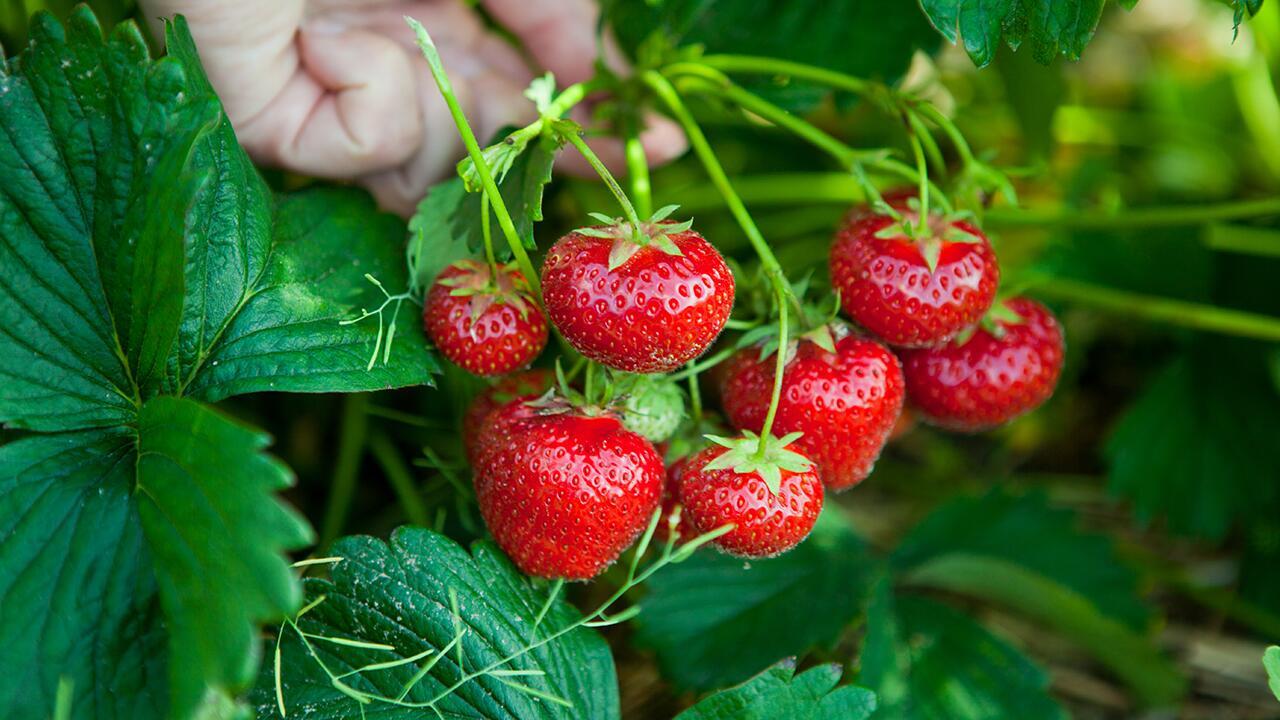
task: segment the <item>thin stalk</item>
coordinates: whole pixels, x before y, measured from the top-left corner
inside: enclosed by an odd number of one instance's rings
[[[368,422],[368,395],[364,393],[353,393],[345,397],[338,447],[334,464],[335,468],[329,500],[322,523],[322,528],[319,546],[324,549],[343,531],[354,495],[360,463],[364,453]]]
[[[775,371],[770,403],[767,414],[761,429],[757,453],[758,458],[762,459],[766,456],[767,440],[770,436],[780,401],[784,373],[788,351],[788,319],[786,298],[780,291],[777,298],[779,315],[779,325],[778,348],[776,352]]]
[[[650,217],[653,212],[651,183],[646,155],[634,122],[630,122],[624,148],[632,197],[638,214],[642,217]]]
[[[854,93],[866,97],[870,97],[883,86],[861,78],[801,63],[773,58],[726,54],[707,55],[700,59],[701,64],[730,73],[783,75],[807,80],[834,88]]]
[[[757,253],[766,272],[780,293],[790,297],[793,293],[785,278],[785,273],[738,195],[701,129],[669,81],[656,71],[647,71],[643,77],[644,81],[668,107],[683,128],[692,148],[704,166],[710,178]]]
[[[669,376],[668,379],[675,382],[681,381],[698,375],[704,372],[726,360],[738,351],[736,348],[727,348],[699,362],[695,362],[691,361],[685,368]],[[754,323],[749,327],[755,327]]]
[[[426,29],[417,21],[406,17],[406,21],[416,34],[418,44],[427,61],[433,77],[447,105],[486,194],[490,198],[494,212],[518,266],[528,281],[535,297],[541,298],[540,280],[525,249],[503,200],[496,182],[483,156],[482,150],[463,112],[442,65],[438,52]]]
[[[690,413],[695,425],[700,425],[702,418],[702,406],[698,374],[694,372],[690,372],[688,379],[688,389],[690,397]],[[685,368],[690,371],[695,368],[695,362],[691,360]]]
[[[390,439],[384,432],[374,431],[369,436],[369,448],[373,456],[382,468],[398,499],[410,523],[422,527],[428,527],[430,523],[430,515],[418,491],[409,468]]]
[[[565,133],[566,139],[579,151],[604,182],[619,203],[627,220],[632,226],[634,233],[639,233],[641,224],[639,215],[623,189],[608,169],[589,146],[578,132]]]
[[[920,211],[916,231],[920,237],[924,237],[928,232],[930,219],[929,214],[929,183],[927,179],[927,160],[921,144],[921,140],[912,125],[908,124],[907,129],[909,140],[916,162],[917,171],[921,177],[918,187],[918,193],[920,204]]]
[[[481,226],[485,252],[491,275],[496,280],[498,277],[498,268],[492,242],[490,213],[491,213],[489,197],[487,192],[482,194],[481,201]]]
[[[1044,225],[1080,229],[1118,229],[1201,225],[1214,222],[1274,216],[1280,216],[1280,197],[1202,205],[1135,208],[1116,212],[1065,210],[1037,210],[994,208],[988,211],[985,218],[988,224],[1010,226],[1033,226]]]
[[[1201,304],[1128,292],[1066,279],[1051,279],[1032,286],[1032,293],[1044,297],[1085,304],[1106,311],[1111,311],[1129,317],[1229,335],[1248,337],[1280,343],[1280,319],[1272,317]]]

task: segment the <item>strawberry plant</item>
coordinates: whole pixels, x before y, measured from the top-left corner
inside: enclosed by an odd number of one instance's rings
[[[777,718],[903,720],[1274,714],[1280,610],[1273,566],[1280,557],[1280,348],[1277,97],[1280,8],[1255,0],[1178,2],[1189,23],[1154,0],[839,2],[601,0],[596,72],[588,77],[536,76],[502,129],[469,101],[471,71],[436,48],[438,15],[392,18],[430,99],[432,143],[463,149],[453,173],[426,189],[409,220],[381,210],[366,191],[253,163],[201,59],[194,18],[166,17],[150,45],[129,2],[0,10],[0,312],[0,718]],[[651,162],[654,127],[678,130],[685,153],[670,163]],[[480,3],[485,23],[502,25],[500,3]]]

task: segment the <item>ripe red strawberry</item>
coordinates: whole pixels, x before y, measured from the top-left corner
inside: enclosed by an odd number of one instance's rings
[[[827,488],[839,491],[856,485],[871,472],[901,412],[905,392],[899,361],[886,347],[872,340],[852,334],[840,324],[828,327],[834,341],[834,353],[806,336],[795,343],[794,356],[785,364],[783,386],[774,426],[777,433],[804,433],[795,443],[796,448],[814,461]],[[722,406],[731,424],[742,430],[760,431],[766,418],[777,360],[774,354],[760,361],[758,349],[748,348],[733,358],[721,390]]]
[[[479,508],[496,541],[524,573],[544,577],[587,580],[603,571],[644,530],[659,502],[665,473],[661,459],[649,441],[625,429],[616,417],[552,403],[516,402],[494,410],[482,426],[483,439],[474,480]]]
[[[639,373],[667,373],[703,353],[721,332],[733,308],[734,277],[718,251],[685,223],[644,222],[640,245],[631,241],[632,231],[630,224],[601,226],[575,231],[560,239],[548,252],[542,271],[543,292],[549,317],[568,342],[588,358],[620,370]]]
[[[554,374],[549,370],[537,368],[501,378],[474,398],[463,417],[462,424],[462,436],[467,458],[474,464],[482,425],[490,413],[499,407],[515,401],[533,399],[545,393],[554,383]]]
[[[770,557],[789,550],[805,538],[813,528],[823,504],[823,487],[811,460],[787,446],[795,440],[795,435],[780,438],[768,437],[765,457],[758,456],[760,437],[748,432],[744,437],[732,440],[712,438],[717,444],[691,457],[680,478],[679,497],[684,507],[682,519],[699,532],[706,533],[732,523],[735,527],[712,542],[729,554],[747,557]]]
[[[473,260],[463,260],[450,265],[441,272],[425,297],[423,314],[425,328],[432,341],[446,358],[473,374],[484,376],[502,375],[525,367],[536,358],[545,346],[548,338],[547,322],[532,296],[524,276],[513,265],[501,266],[495,278],[488,264]]]
[[[1027,298],[1015,298],[997,307],[970,335],[934,348],[904,351],[902,357],[908,394],[913,405],[927,421],[947,429],[965,432],[977,432],[995,427],[1037,407],[1052,395],[1060,375],[1064,357],[1064,340],[1061,327],[1050,311],[1040,304]]]
[[[912,240],[902,227],[916,223],[919,211],[901,206],[902,224],[885,215],[853,212],[838,232],[830,252],[830,269],[833,287],[838,290],[844,311],[856,322],[891,345],[906,347],[923,347],[944,342],[978,321],[992,304],[999,279],[999,269],[992,247],[979,229],[963,221],[933,218],[927,236]]]

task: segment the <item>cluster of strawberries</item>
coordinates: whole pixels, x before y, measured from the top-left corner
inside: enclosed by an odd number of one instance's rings
[[[531,364],[547,343],[548,325],[524,277],[515,269],[463,260],[443,272],[425,299],[424,316],[429,335],[445,357],[477,375],[506,375],[475,401],[463,423],[480,510],[496,540],[526,574],[584,580],[604,570],[634,541],[660,503],[665,513],[659,530],[685,538],[721,529],[713,542],[725,552],[748,557],[774,556],[804,540],[817,520],[825,490],[842,491],[865,480],[910,403],[914,414],[939,427],[968,433],[989,429],[1039,405],[1053,393],[1063,362],[1063,335],[1049,310],[1027,298],[995,300],[1000,271],[990,244],[976,227],[959,220],[931,216],[925,224],[905,193],[889,197],[893,216],[856,208],[841,225],[831,249],[831,278],[845,312],[859,328],[838,320],[802,328],[784,345],[746,347],[712,370],[725,418],[740,434],[729,438],[708,436],[703,450],[673,459],[668,468],[652,441],[627,428],[614,407],[591,407],[549,389],[553,375],[543,369],[509,375]],[[625,223],[574,231],[557,242],[547,254],[541,277],[546,314],[569,344],[593,361],[627,373],[669,374],[705,352],[721,333],[734,306],[734,278],[718,251],[687,225],[655,220],[638,227]],[[779,352],[783,353],[781,393],[769,419]]]

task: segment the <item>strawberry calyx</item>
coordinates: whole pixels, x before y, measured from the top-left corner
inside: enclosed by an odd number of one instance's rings
[[[487,263],[472,259],[464,259],[454,263],[453,267],[459,269],[462,273],[437,281],[443,286],[449,288],[451,297],[471,297],[469,312],[472,324],[495,304],[510,304],[527,320],[530,305],[531,290],[527,280],[513,262],[497,267],[497,272]]]
[[[918,198],[910,198],[898,218],[875,233],[876,238],[890,240],[907,238],[917,246],[931,273],[936,270],[943,246],[948,243],[981,243],[984,239],[959,225],[963,222],[972,222],[977,219],[971,212],[965,211],[946,213],[930,211],[928,221],[921,227],[920,218],[921,208]]]
[[[793,432],[779,438],[771,434],[763,438],[750,431],[743,431],[742,437],[730,438],[712,435],[705,436],[709,441],[728,449],[704,466],[703,470],[720,470],[729,469],[738,474],[758,474],[775,497],[781,492],[782,471],[801,473],[810,470],[814,464],[810,459],[788,446],[802,436],[802,432]]]
[[[669,255],[682,256],[682,252],[670,236],[688,231],[692,226],[692,220],[678,222],[666,220],[680,206],[670,205],[659,209],[647,220],[635,224],[623,218],[610,217],[601,213],[588,213],[591,217],[601,222],[601,225],[579,228],[574,232],[591,237],[613,240],[609,256],[609,270],[613,270],[624,264],[642,248],[651,246]]]

